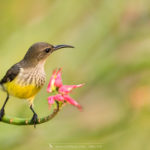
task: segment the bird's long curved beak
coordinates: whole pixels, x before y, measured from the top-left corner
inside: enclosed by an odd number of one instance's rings
[[[54,47],[54,51],[64,48],[74,48],[74,46],[68,45],[57,45],[55,46]]]

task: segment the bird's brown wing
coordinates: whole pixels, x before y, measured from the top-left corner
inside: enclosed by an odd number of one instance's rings
[[[10,82],[15,79],[18,74],[19,74],[20,70],[20,68],[18,64],[16,64],[12,66],[6,73],[6,74],[0,82],[0,84],[4,84],[5,83]]]

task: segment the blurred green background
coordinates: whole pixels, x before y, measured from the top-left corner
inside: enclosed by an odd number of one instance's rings
[[[50,95],[46,93],[46,88],[53,69],[59,67],[63,67],[63,83],[70,84],[86,83],[85,87],[75,90],[72,95],[84,108],[84,112],[79,112],[76,108],[70,105],[65,106],[61,112],[50,122],[40,125],[35,129],[31,126],[16,126],[0,123],[0,150],[22,150],[31,149],[42,150],[55,149],[49,146],[56,146],[62,143],[65,145],[62,149],[66,150],[68,145],[73,144],[72,149],[84,149],[80,145],[84,145],[88,144],[93,146],[89,149],[115,150],[150,150],[150,144],[149,140],[150,136],[150,0],[53,0],[12,0],[14,1],[6,0],[0,2],[0,78],[2,78],[8,68],[21,59],[32,44],[39,41],[44,41],[53,44],[67,44],[74,45],[76,49],[64,49],[55,53],[49,57],[45,67],[47,75],[47,83],[35,99],[35,110],[41,117],[49,113],[46,99]],[[8,103],[6,109],[6,114],[10,116],[23,117],[31,118],[32,113],[29,109],[26,101],[22,101],[12,97]],[[0,107],[3,104],[6,94],[0,90],[1,97],[0,100]],[[100,144],[102,148],[94,146],[95,144]]]

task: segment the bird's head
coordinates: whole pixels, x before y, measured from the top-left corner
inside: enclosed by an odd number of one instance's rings
[[[35,62],[33,63],[45,62],[45,61],[50,54],[57,50],[64,48],[74,48],[73,46],[67,45],[57,45],[55,46],[48,43],[43,42],[40,42],[33,44],[29,49],[26,54],[24,58],[25,61],[32,62],[32,63]]]

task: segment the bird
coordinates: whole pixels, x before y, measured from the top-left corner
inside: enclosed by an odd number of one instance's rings
[[[37,94],[41,89],[44,85],[46,81],[46,75],[44,67],[46,61],[49,56],[55,51],[64,48],[74,48],[73,46],[64,44],[55,46],[45,42],[38,42],[36,43],[35,43],[30,47],[25,55],[22,60],[10,67],[4,76],[0,81],[0,85],[2,88],[5,93],[6,91],[7,96],[5,101],[1,109],[0,110],[0,121],[2,121],[2,119],[5,114],[5,108],[6,104],[11,96],[16,97],[20,99],[24,99],[28,101],[29,102],[29,106],[31,110],[33,113],[31,120],[33,123],[35,128],[38,120],[38,116],[36,112],[34,111],[33,106],[33,102]]]

